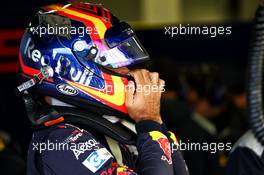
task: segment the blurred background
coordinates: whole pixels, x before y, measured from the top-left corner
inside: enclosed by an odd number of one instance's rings
[[[158,71],[166,82],[166,91],[162,100],[162,114],[169,129],[173,130],[183,140],[193,142],[205,142],[212,143],[216,142],[233,143],[248,129],[246,114],[247,107],[245,93],[247,54],[250,43],[250,39],[254,14],[257,7],[258,0],[133,0],[96,0],[88,2],[101,2],[120,18],[130,23],[136,30],[139,38],[153,59],[153,70]],[[0,9],[1,13],[0,34],[0,114],[0,174],[24,174],[26,154],[32,131],[24,110],[24,106],[20,99],[15,96],[14,89],[17,85],[16,80],[18,73],[18,49],[23,30],[27,25],[36,6],[57,2],[49,0],[43,1],[31,1],[9,0],[1,3]],[[191,175],[224,175],[226,163],[228,159],[228,152],[224,151],[213,154],[203,151],[185,151],[184,155]],[[176,26],[180,24],[194,26],[231,26],[232,34],[219,36],[212,38],[207,35],[179,35],[173,38],[165,34],[165,26]]]

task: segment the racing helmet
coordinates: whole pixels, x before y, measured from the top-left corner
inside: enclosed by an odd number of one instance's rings
[[[68,3],[59,3],[42,7],[34,16],[23,36],[20,47],[19,56],[23,84],[17,88],[22,92],[25,90],[30,93],[42,97],[49,96],[69,104],[86,109],[92,109],[96,111],[103,111],[107,114],[111,115],[116,114],[127,114],[125,103],[125,87],[128,81],[128,77],[116,73],[111,70],[122,67],[136,65],[150,59],[148,54],[136,36],[134,31],[129,24],[121,21],[116,17],[107,9],[100,4],[72,1]]]

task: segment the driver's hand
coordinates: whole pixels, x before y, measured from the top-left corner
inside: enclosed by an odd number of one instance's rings
[[[155,72],[148,72],[150,71],[143,69],[139,69],[141,70],[137,70],[129,72],[129,75],[133,77],[135,81],[135,84],[133,81],[129,81],[126,90],[126,105],[129,116],[136,122],[138,122],[144,120],[151,120],[159,123],[162,124],[162,121],[160,113],[160,104],[161,94],[164,90],[165,81],[160,79],[159,78],[159,74]]]

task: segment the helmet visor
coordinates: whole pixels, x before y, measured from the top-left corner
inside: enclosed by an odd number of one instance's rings
[[[113,68],[117,68],[127,66],[133,65],[138,63],[146,61],[150,58],[148,54],[136,36],[134,31],[132,29],[127,23],[122,22],[117,25],[108,29],[105,34],[105,41],[110,49],[101,52],[99,57],[95,58],[95,62],[101,65],[106,66]]]
[[[96,59],[95,62],[104,66],[107,66],[112,68],[116,68],[133,65],[138,63],[143,62],[149,59],[149,56],[136,37],[137,36],[133,36],[133,37],[127,39],[115,47],[108,50],[102,52],[99,58]]]

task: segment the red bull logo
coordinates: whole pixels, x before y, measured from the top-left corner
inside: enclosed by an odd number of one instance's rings
[[[152,140],[153,140],[159,143],[160,147],[163,151],[164,155],[160,158],[165,161],[166,161],[170,164],[172,164],[171,152],[171,148],[170,143],[167,137],[163,134],[157,131],[153,131],[149,133],[152,138]]]
[[[159,144],[165,155],[166,156],[162,156],[162,160],[167,161],[168,161],[169,165],[170,164],[172,163],[171,152],[170,143],[167,138],[161,138],[156,141],[159,143]]]

